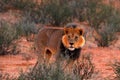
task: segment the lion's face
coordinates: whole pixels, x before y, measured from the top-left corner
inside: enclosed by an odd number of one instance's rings
[[[64,30],[64,34],[62,38],[62,42],[65,47],[71,51],[72,51],[81,47],[85,44],[85,41],[83,35],[83,30],[78,27],[65,27]]]

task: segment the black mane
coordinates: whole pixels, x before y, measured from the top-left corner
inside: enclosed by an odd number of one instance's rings
[[[75,60],[79,58],[81,50],[81,48],[76,49],[72,51],[68,50],[70,49],[65,48],[62,42],[61,41],[60,50],[60,55],[61,53],[63,57],[68,57],[70,59]]]

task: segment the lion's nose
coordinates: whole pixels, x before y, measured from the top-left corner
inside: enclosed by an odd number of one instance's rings
[[[73,45],[75,43],[70,43],[70,45]]]

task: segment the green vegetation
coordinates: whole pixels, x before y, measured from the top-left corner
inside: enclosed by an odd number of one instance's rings
[[[103,47],[107,46],[107,48],[110,44],[110,42],[116,39],[115,33],[118,32],[120,32],[120,22],[119,24],[120,20],[120,16],[118,11],[112,10],[111,14],[112,13],[111,17],[110,15],[107,21],[106,19],[103,25],[102,23],[102,27],[100,24],[101,28],[100,29],[96,29],[99,34],[100,34],[101,38],[101,39],[98,43],[99,46],[103,46]]]
[[[120,62],[116,61],[118,62],[116,62],[112,65],[115,75],[116,73],[116,78],[114,79],[119,80],[120,78]]]
[[[11,5],[17,9],[18,9],[26,11],[27,9],[27,11],[32,9],[35,8],[36,5],[34,1],[32,0],[11,0],[10,3],[11,1]]]
[[[31,21],[26,18],[23,18],[23,19],[14,25],[16,29],[17,35],[21,37],[21,36],[25,36],[28,37],[32,34],[36,34],[37,32],[37,30],[34,22]]]
[[[25,36],[28,38],[31,34],[33,34],[37,33],[37,30],[36,30],[34,22],[31,22],[27,20],[25,18],[23,19],[17,23],[15,24],[9,24],[6,22],[1,20],[0,23],[1,23],[0,26],[0,55],[4,54],[13,53],[10,51],[14,51],[15,47],[16,49],[15,45],[14,41],[19,38]],[[14,46],[11,47],[11,45],[14,45]]]
[[[0,55],[3,54],[7,54],[9,51],[9,47],[11,43],[12,45],[12,41],[16,39],[17,38],[16,33],[17,33],[14,27],[10,26],[10,25],[3,21],[1,21],[0,28]]]
[[[63,25],[69,21],[71,21],[71,19],[70,19],[72,15],[72,13],[69,7],[67,0],[61,0],[63,1],[59,0],[44,0],[41,4],[36,7],[36,9],[35,9],[32,11],[31,11],[30,15],[33,17],[34,21],[43,23],[44,24],[49,24],[57,26]]]
[[[6,7],[9,2],[9,0],[0,0],[0,12],[6,11]]]
[[[116,38],[114,33],[115,33],[114,27],[111,25],[106,25],[103,29],[102,31],[101,29],[101,33],[99,30],[99,33],[101,37],[100,41],[98,41],[98,46],[107,47],[109,46],[111,41],[115,40]]]
[[[34,1],[33,3],[33,0],[0,0],[0,5],[1,9],[0,7],[0,12],[6,11],[10,9],[17,9],[25,11],[31,10],[31,9],[35,8],[36,5]]]

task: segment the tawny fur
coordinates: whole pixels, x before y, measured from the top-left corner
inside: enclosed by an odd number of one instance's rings
[[[52,55],[60,54],[60,50],[61,42],[65,48],[66,49],[71,50],[78,49],[80,48],[81,50],[81,47],[85,44],[85,40],[83,36],[83,30],[78,27],[73,28],[71,27],[64,27],[63,31],[62,29],[60,29],[58,30],[46,28],[42,28],[39,32],[36,39],[36,45],[38,53],[38,64],[41,63],[41,60],[44,59],[49,63],[49,61]],[[73,43],[72,48],[70,47],[71,45],[70,46],[71,41]]]

